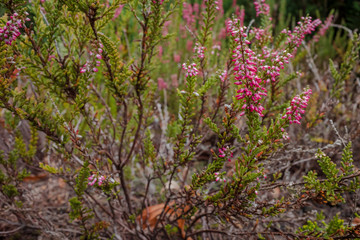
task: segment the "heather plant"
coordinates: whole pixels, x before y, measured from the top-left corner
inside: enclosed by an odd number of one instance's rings
[[[334,80],[327,90],[317,89],[318,79],[306,81],[315,72],[305,71],[304,53],[311,51],[305,40],[314,45],[325,36],[332,19],[331,14],[325,22],[308,16],[301,17],[293,28],[277,29],[271,14],[271,5],[264,0],[253,1],[257,20],[245,23],[246,8],[235,8],[235,13],[224,12],[222,1],[206,0],[199,4],[182,1],[156,0],[125,1],[78,0],[42,1],[0,0],[0,5],[7,12],[0,20],[0,109],[1,125],[8,140],[0,156],[0,184],[1,208],[0,221],[7,225],[1,235],[8,236],[34,229],[32,235],[58,239],[230,239],[234,238],[285,239],[347,239],[359,237],[358,226],[352,224],[358,212],[356,199],[348,216],[339,216],[316,206],[338,209],[358,191],[360,174],[355,164],[357,155],[352,153],[352,140],[357,147],[360,130],[354,127],[352,135],[342,136],[334,122],[325,118],[339,113],[339,108],[320,105],[320,95],[342,102],[346,94],[345,86],[353,76],[359,50],[359,38],[355,32],[351,38],[339,70],[330,59],[330,71]],[[58,224],[59,213],[52,212],[52,208],[39,209],[28,182],[40,173],[46,172],[47,179],[61,179],[66,194],[64,225]],[[324,126],[331,126],[333,135],[323,139],[313,132]],[[295,174],[294,167],[315,160]],[[315,214],[305,209],[309,205],[322,213]],[[357,114],[354,110],[348,118],[356,120]],[[343,151],[341,157],[327,150]],[[311,141],[304,132],[313,134]],[[298,214],[306,217],[295,219]],[[31,131],[27,135],[23,128]]]

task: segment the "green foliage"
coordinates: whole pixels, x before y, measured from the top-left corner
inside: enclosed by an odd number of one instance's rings
[[[62,171],[60,170],[55,168],[48,165],[46,165],[42,163],[40,163],[39,166],[41,168],[48,172],[53,174],[57,174],[58,173]]]
[[[316,221],[314,221],[308,220],[306,224],[299,228],[299,232],[300,232],[306,236],[313,236],[320,237],[324,239],[331,239],[336,236],[340,236],[344,234],[345,232],[350,230],[351,228],[344,225],[344,220],[339,218],[338,214],[335,216],[327,224],[324,220],[326,219],[322,211],[321,213],[317,214],[316,217]]]
[[[172,235],[178,232],[178,229],[175,227],[169,224],[168,223],[165,227],[166,232],[170,235]]]
[[[304,182],[296,182],[296,190],[285,188],[288,169],[284,172],[282,161],[295,151],[277,151],[285,146],[293,146],[305,131],[288,130],[295,113],[288,110],[293,106],[294,88],[300,88],[304,80],[297,70],[306,68],[305,59],[307,52],[288,40],[288,34],[279,32],[290,25],[292,15],[287,13],[288,1],[271,2],[271,15],[263,14],[244,31],[250,33],[246,38],[235,31],[226,37],[225,19],[232,16],[233,9],[222,14],[217,0],[204,1],[204,9],[183,1],[156,0],[122,1],[80,0],[14,1],[0,0],[0,5],[8,12],[0,19],[0,28],[4,26],[14,11],[24,18],[28,10],[30,19],[21,30],[21,34],[11,46],[0,40],[0,120],[4,119],[4,127],[11,143],[0,156],[0,194],[23,226],[32,225],[20,210],[30,205],[22,194],[27,193],[23,182],[30,173],[27,169],[45,170],[51,177],[63,179],[73,190],[69,203],[69,218],[81,233],[75,236],[81,239],[132,238],[161,239],[165,237],[197,238],[200,233],[215,239],[220,234],[228,231],[230,225],[242,227],[236,230],[241,234],[267,239],[271,234],[272,221],[281,218],[285,212],[301,206],[308,200],[336,204],[346,201],[343,193],[357,191],[359,183],[350,143],[344,149],[341,161],[337,164],[322,152],[317,152],[321,174],[309,170]],[[339,69],[330,60],[330,69],[335,81],[331,95],[338,98],[355,65],[359,43],[355,34]],[[351,230],[337,216],[327,224],[320,215],[318,221],[310,221],[299,230],[299,237],[308,236],[328,237]],[[242,61],[245,73],[261,67],[270,66],[267,70],[256,70],[256,76],[245,80],[233,76],[239,66],[237,61]],[[255,103],[256,93],[248,90],[257,78],[261,80],[256,90],[262,89],[266,94]],[[18,128],[25,120],[31,126],[29,139]],[[280,188],[281,194],[267,202],[271,189]],[[253,110],[252,104],[265,107],[263,114]],[[237,21],[235,28],[249,25],[249,21]],[[279,74],[272,79],[270,71],[279,68]],[[330,33],[326,40],[331,45],[335,33]],[[287,56],[284,62],[274,61],[275,57]],[[241,52],[243,58],[234,59],[235,51]],[[276,25],[271,19],[275,14],[279,9]],[[321,45],[309,44],[309,50],[316,49]],[[333,41],[337,43],[345,36],[340,34]],[[190,63],[193,72],[183,72]],[[39,131],[46,135],[47,139],[38,138]],[[255,58],[262,59],[260,63],[249,63]],[[248,11],[250,2],[241,9]],[[246,89],[246,96],[242,98],[241,93]],[[263,57],[268,50],[271,57]],[[238,45],[243,40],[247,45]],[[293,139],[288,142],[289,133]],[[246,50],[253,56],[245,55]]]
[[[152,162],[154,163],[156,159],[156,153],[155,148],[151,139],[151,132],[148,130],[146,133],[146,137],[144,143],[144,156],[146,163]]]
[[[7,184],[7,185],[2,186],[2,190],[5,195],[10,198],[14,198],[15,196],[19,195],[18,191],[16,187],[17,186],[15,186],[11,184]]]
[[[204,121],[209,127],[213,132],[219,134],[219,129],[216,124],[212,122],[210,118],[206,118]]]
[[[319,179],[316,172],[312,171],[308,172],[307,176],[304,176],[306,190],[305,191],[312,190],[316,197],[320,198],[320,200],[325,202],[329,202],[335,205],[340,202],[344,202],[344,199],[341,194],[347,191],[354,191],[359,188],[358,185],[359,180],[355,173],[354,176],[354,166],[352,165],[352,161],[351,142],[349,142],[343,151],[341,162],[341,173],[340,171],[335,163],[331,161],[330,157],[327,156],[319,149],[315,157],[319,158],[318,162],[320,167],[322,171],[326,177],[325,179]],[[348,181],[344,181],[348,179]]]
[[[69,215],[71,220],[74,220],[81,217],[81,211],[82,205],[78,198],[76,197],[74,197],[70,199],[69,202],[72,210]]]
[[[85,161],[83,166],[80,170],[76,179],[76,183],[75,190],[76,194],[80,197],[83,195],[85,190],[86,190],[88,183],[88,177],[90,176],[89,163],[88,161]]]
[[[344,87],[349,78],[355,63],[359,56],[360,46],[360,39],[358,35],[358,34],[354,33],[353,37],[349,42],[347,50],[342,60],[338,71],[336,68],[334,63],[330,58],[329,63],[330,71],[334,80],[331,91],[331,96],[335,97],[339,99],[340,99],[342,93],[344,89]]]

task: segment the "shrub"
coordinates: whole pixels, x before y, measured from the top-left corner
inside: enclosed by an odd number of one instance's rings
[[[1,123],[9,143],[0,158],[1,219],[5,224],[3,235],[34,229],[47,237],[93,239],[193,239],[247,237],[265,239],[273,237],[286,238],[359,238],[358,227],[351,224],[357,212],[355,201],[346,217],[323,212],[316,215],[306,209],[306,204],[320,211],[322,206],[350,209],[341,204],[358,192],[360,174],[354,165],[351,140],[358,146],[359,129],[350,120],[356,121],[358,105],[352,106],[354,110],[346,113],[349,119],[346,125],[354,126],[352,135],[342,136],[337,129],[345,125],[340,121],[333,123],[349,101],[337,106],[319,106],[329,98],[340,102],[348,97],[348,88],[355,89],[356,81],[351,83],[359,49],[359,37],[354,33],[339,71],[333,60],[329,63],[334,82],[327,92],[310,53],[329,26],[330,17],[308,46],[305,42],[322,22],[309,16],[302,17],[293,29],[285,29],[275,36],[270,6],[263,0],[254,2],[257,18],[246,25],[243,10],[231,15],[223,11],[221,1],[207,0],[199,5],[180,1],[148,0],[133,1],[65,0],[38,0],[29,2],[20,0],[0,0],[1,6],[7,10],[0,23],[0,53],[1,65],[0,90]],[[66,183],[67,217],[50,210],[39,210],[31,204],[39,204],[32,196],[30,180],[45,171],[47,179],[60,179]],[[334,134],[324,138],[313,132],[323,133],[331,125]],[[342,148],[344,152],[340,158],[326,151]],[[308,61],[311,71],[307,71],[304,56]],[[319,165],[309,163],[317,158]],[[63,223],[56,221],[61,215]],[[350,219],[347,223],[339,217]],[[337,141],[331,142],[334,135]]]

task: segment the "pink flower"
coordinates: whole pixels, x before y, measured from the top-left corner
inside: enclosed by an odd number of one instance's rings
[[[179,83],[178,84],[178,79],[177,74],[172,74],[171,77],[171,85],[174,87],[178,87]]]
[[[195,15],[193,14],[194,10],[191,4],[186,2],[184,2],[183,5],[182,16],[184,20],[186,25],[190,27],[195,23]],[[195,6],[193,7],[195,8]]]
[[[224,82],[227,78],[227,72],[225,69],[219,76],[221,81]]]
[[[259,40],[265,39],[267,36],[268,38],[268,36],[265,29],[261,28],[252,28],[250,32],[252,34],[254,34],[256,39]]]
[[[223,149],[219,148],[218,150],[220,154],[218,155],[219,157],[223,158],[227,155],[224,153],[225,148],[221,148]]]
[[[211,55],[212,53],[212,55],[216,53],[214,52],[217,52],[217,56],[219,56],[219,54],[216,50],[220,51],[221,49],[221,44],[220,46],[221,43],[217,44],[214,44],[212,47]]]
[[[314,42],[318,42],[321,36],[324,36],[327,30],[330,26],[333,20],[334,15],[330,15],[326,20],[321,26],[321,27],[318,32],[313,38]]]
[[[163,28],[162,35],[164,36],[168,35],[169,29],[169,27],[171,23],[171,21],[165,21],[164,26],[163,24]]]
[[[94,179],[95,175],[94,174],[89,177],[88,178],[89,181],[92,181]]]
[[[282,119],[286,119],[289,123],[290,124],[295,123],[300,124],[301,116],[301,114],[304,114],[309,101],[312,90],[308,88],[309,89],[304,89],[304,91],[302,94],[295,96],[291,102],[290,107],[287,108],[284,116],[282,116]],[[284,139],[288,139],[288,135],[284,134],[283,137]]]
[[[23,21],[21,18],[17,18],[20,16],[15,12],[11,17],[10,15],[10,19],[3,28],[0,28],[0,41],[4,41],[6,45],[11,45],[13,41],[15,41],[21,34],[19,29],[23,28]],[[30,21],[29,17],[24,20],[26,21]]]
[[[224,180],[222,181],[226,182],[226,179],[225,179],[218,175],[220,174],[217,172],[214,173],[214,174],[216,178],[215,179],[216,183],[217,182],[220,180]]]
[[[186,44],[186,49],[189,51],[193,50],[192,49],[193,42],[190,40],[188,40]]]
[[[159,53],[158,51],[159,58],[161,58],[163,54],[163,47],[161,46],[159,46]]]
[[[233,51],[234,73],[236,82],[234,83],[240,87],[237,93],[236,98],[239,100],[243,99],[244,103],[242,109],[246,109],[252,112],[258,112],[259,116],[263,116],[262,111],[263,113],[264,108],[261,104],[263,96],[267,96],[267,90],[263,87],[264,81],[258,76],[261,76],[260,72],[261,70],[262,60],[257,56],[255,52],[251,50],[248,46],[250,43],[247,39],[246,41],[247,34],[245,33],[246,27],[242,27],[238,24],[240,24],[239,19],[235,19],[234,21],[228,21],[227,26],[230,34],[235,38],[234,40],[237,45]]]
[[[178,54],[174,54],[173,59],[174,57],[174,62],[179,63],[181,60],[181,56]]]
[[[103,182],[105,179],[105,177],[104,176],[100,176],[98,179],[98,186],[101,186]]]
[[[164,1],[165,0],[154,0],[152,1],[155,5],[156,4],[162,5]]]
[[[204,52],[206,48],[204,46],[200,46],[200,44],[198,43],[196,43],[194,48],[193,50],[197,55],[198,58],[203,59],[204,57]]]
[[[238,14],[240,22],[240,26],[244,26],[245,13],[245,9],[241,9],[239,13]]]
[[[228,148],[230,147],[222,147],[224,148],[219,148],[218,151],[219,151],[219,155],[218,155],[220,158],[224,158],[228,156],[227,160],[228,160],[230,163],[232,159],[230,158],[233,158],[233,152]]]
[[[321,24],[321,20],[317,19],[313,21],[311,17],[302,17],[300,22],[299,20],[298,24],[299,25],[295,27],[293,31],[288,30],[290,31],[283,30],[282,33],[286,33],[288,36],[287,40],[287,44],[290,44],[295,46],[295,50],[296,52],[296,48],[300,46],[306,34],[309,34],[314,31],[317,26]]]
[[[88,185],[92,186],[97,182],[98,182],[98,186],[101,186],[103,182],[105,179],[105,177],[103,176],[101,176],[97,178],[95,174],[92,174],[88,179],[89,182]]]
[[[283,139],[285,140],[289,140],[290,138],[287,132],[284,132],[282,136]]]
[[[169,88],[168,87],[167,83],[165,82],[163,78],[158,78],[158,89],[161,90]]]
[[[260,14],[269,15],[270,11],[270,9],[269,5],[265,3],[265,0],[254,0],[254,3],[256,12],[256,16],[259,16]]]
[[[224,28],[222,28],[219,33],[219,39],[225,39],[226,37],[226,29]]]
[[[233,8],[237,6],[237,0],[233,0],[232,5]]]
[[[88,179],[89,181],[88,185],[92,186],[96,183],[97,179],[95,176],[95,174],[91,175]]]
[[[216,5],[215,9],[219,10],[219,15],[217,16],[222,17],[224,15],[223,2],[223,0],[219,0],[214,2]]]
[[[188,65],[188,67],[185,63],[182,65],[182,69],[186,71],[185,75],[186,77],[190,76],[190,77],[198,75],[199,72],[197,68],[196,69],[196,64],[194,63]]]
[[[122,10],[124,6],[125,5],[121,4],[119,6],[115,11],[114,16],[112,20],[114,20],[118,18],[121,13]]]
[[[311,33],[319,23],[319,20],[312,21],[310,17],[305,17],[300,21],[293,31],[283,31],[283,33],[288,35],[287,45],[284,49],[277,50],[264,47],[257,53],[250,48],[251,43],[247,39],[246,28],[241,25],[240,19],[226,20],[226,27],[227,31],[231,36],[237,45],[233,51],[232,58],[234,65],[235,84],[239,86],[236,97],[237,99],[242,101],[242,109],[241,116],[248,112],[256,112],[259,116],[263,116],[264,107],[262,105],[263,100],[267,95],[266,83],[277,81],[280,72],[285,66],[294,55],[287,50],[295,51],[299,46],[307,34]],[[261,42],[268,41],[268,34],[265,29],[252,28],[250,33],[255,35],[255,39]],[[261,2],[256,1],[256,6],[265,1],[261,0]]]

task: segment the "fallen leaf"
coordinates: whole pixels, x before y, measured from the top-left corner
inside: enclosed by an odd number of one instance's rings
[[[191,206],[187,205],[183,208],[177,208],[175,212],[171,207],[174,203],[175,202],[170,202],[165,209],[165,204],[159,204],[147,207],[147,208],[142,211],[142,214],[137,217],[137,223],[138,221],[141,225],[142,223],[142,228],[145,229],[149,227],[152,231],[155,227],[159,217],[163,211],[166,216],[167,217],[174,220],[175,219],[184,214],[184,212],[185,212],[189,211],[190,207]],[[177,220],[177,224],[179,228],[181,231],[181,235],[184,239],[186,234],[184,228],[185,224],[185,220],[181,218]],[[192,238],[187,238],[187,240],[192,240]]]

